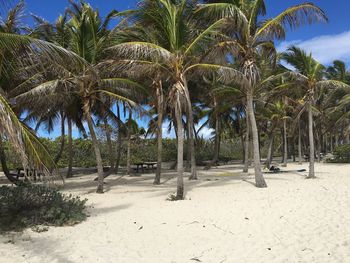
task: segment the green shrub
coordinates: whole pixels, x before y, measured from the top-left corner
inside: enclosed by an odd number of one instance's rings
[[[334,160],[330,161],[332,162],[343,163],[350,163],[350,144],[345,144],[347,145],[342,145],[335,148],[333,153],[334,155]]]
[[[28,184],[22,184],[21,186],[15,187],[4,186],[0,187],[0,231],[18,231],[28,227],[33,227],[39,225],[56,226],[73,225],[86,219],[85,209],[86,199],[82,200],[78,197],[74,197],[71,195],[65,195],[54,189],[43,186]]]

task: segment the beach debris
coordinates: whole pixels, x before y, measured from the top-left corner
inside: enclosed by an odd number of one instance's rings
[[[142,230],[143,228],[143,226],[141,226],[141,228],[140,226],[138,230]]]
[[[203,262],[199,259],[194,257],[194,258],[189,259],[191,260],[199,262]]]

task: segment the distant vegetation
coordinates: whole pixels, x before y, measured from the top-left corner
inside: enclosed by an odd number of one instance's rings
[[[96,167],[96,161],[91,139],[86,139],[79,138],[77,139],[73,139],[73,167],[82,167],[86,168],[91,167]],[[131,148],[131,163],[144,162],[152,162],[157,160],[157,143],[156,139],[137,139],[132,141]],[[223,141],[222,143],[218,160],[223,162],[237,160],[242,160],[243,156],[242,150],[242,146],[238,138],[237,140]],[[196,143],[196,159],[198,164],[203,164],[203,162],[211,160],[214,153],[213,141],[200,139]],[[177,153],[176,148],[176,139],[163,139],[163,147],[162,158],[163,162],[174,162]],[[52,156],[57,156],[60,150],[61,137],[54,139],[41,138],[41,140]],[[11,170],[13,170],[21,166],[17,156],[12,150],[9,144],[7,142],[4,146],[7,158],[8,166]],[[109,157],[108,146],[105,141],[100,141],[101,153],[104,166],[110,166]],[[68,166],[69,155],[68,157],[67,143],[66,143],[61,157],[58,162],[58,167],[63,168]],[[121,155],[120,166],[126,166],[127,150],[127,143],[123,141],[121,149]],[[185,160],[188,158],[188,152],[185,152],[184,156]],[[112,151],[116,150],[114,146]]]
[[[335,148],[333,153],[334,155],[334,159],[330,161],[336,163],[350,163],[350,144],[344,144],[346,145],[341,145]]]

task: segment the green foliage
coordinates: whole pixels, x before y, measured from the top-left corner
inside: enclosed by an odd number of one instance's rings
[[[152,162],[157,160],[157,139],[142,139],[138,138],[131,141],[131,163],[144,162]],[[73,140],[73,166],[87,168],[96,166],[96,161],[91,140],[79,138]],[[242,159],[242,146],[239,139],[233,139],[229,140],[223,140],[221,143],[219,160],[224,162],[232,160],[237,160]],[[196,159],[199,165],[203,161],[207,161],[212,159],[214,154],[214,143],[211,141],[203,139],[198,139],[196,142]],[[177,144],[176,139],[163,139],[163,149],[162,158],[163,162],[171,162],[177,160]],[[59,137],[55,139],[41,138],[41,142],[45,145],[48,151],[53,157],[57,155],[60,149],[61,138]],[[11,149],[7,141],[4,145],[7,158],[7,162],[9,169],[14,170],[21,166],[16,155]],[[100,147],[104,166],[109,166],[108,146],[105,140],[100,140]],[[64,150],[58,164],[59,168],[67,167],[68,163],[68,140],[66,139]],[[126,164],[127,146],[127,140],[123,139],[122,141],[120,165],[125,166]],[[185,161],[189,159],[188,152],[188,145],[186,140],[183,148],[185,149],[184,156]],[[112,140],[114,154],[116,155],[116,146],[117,142]]]
[[[21,186],[15,187],[4,186],[0,187],[0,231],[18,231],[28,227],[32,227],[34,228],[39,225],[56,226],[73,225],[86,219],[86,215],[85,211],[87,199],[82,200],[78,197],[74,197],[71,195],[65,195],[59,192],[58,190],[39,185],[23,184]]]
[[[334,160],[331,160],[331,162],[342,163],[350,163],[350,144],[345,144],[347,145],[343,145],[336,147],[333,153],[334,155]]]

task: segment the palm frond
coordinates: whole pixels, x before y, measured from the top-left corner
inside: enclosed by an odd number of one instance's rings
[[[164,48],[155,44],[146,42],[126,42],[128,43],[119,44],[115,46],[109,48],[108,50],[112,51],[118,56],[125,58],[139,60],[149,60],[155,62],[161,61],[166,63],[173,60],[173,56],[171,52]]]
[[[261,25],[256,34],[256,39],[260,38],[269,39],[273,40],[274,38],[279,39],[284,39],[285,35],[284,30],[288,27],[294,29],[299,27],[304,24],[312,24],[316,22],[326,22],[329,20],[323,10],[316,6],[312,3],[305,3],[298,5],[294,6],[287,9],[275,18],[268,20]]]

